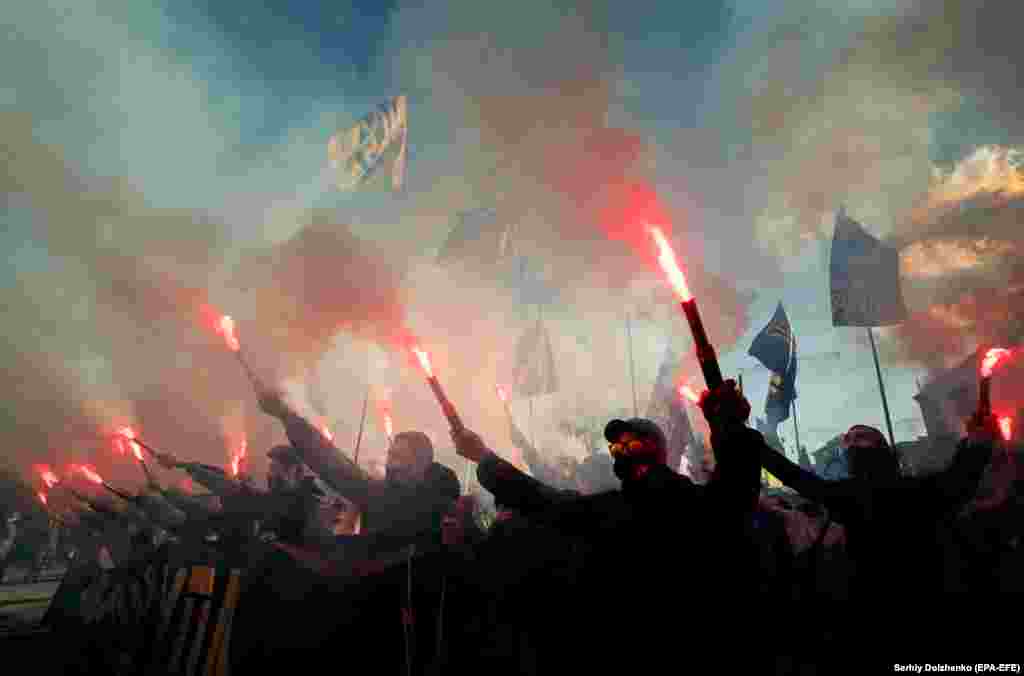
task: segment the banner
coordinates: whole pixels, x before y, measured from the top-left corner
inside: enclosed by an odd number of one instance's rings
[[[844,209],[837,213],[830,263],[830,290],[834,326],[874,327],[892,325],[905,321],[907,313],[902,296],[899,275],[899,252],[894,248],[886,245],[865,231],[859,223],[847,217]]]

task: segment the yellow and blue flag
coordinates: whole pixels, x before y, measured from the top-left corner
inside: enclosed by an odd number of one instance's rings
[[[373,177],[388,152],[394,150],[395,154],[392,164],[392,188],[399,191],[404,183],[407,157],[408,135],[407,101],[405,96],[396,96],[361,119],[352,127],[331,137],[328,144],[328,158],[331,168],[337,172],[337,186],[339,190],[348,191],[356,189],[365,184]]]

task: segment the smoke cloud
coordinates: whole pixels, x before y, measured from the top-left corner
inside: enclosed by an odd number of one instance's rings
[[[1020,23],[1014,6],[975,11],[968,3],[866,2],[840,13],[791,2],[784,14],[765,14],[753,3],[722,3],[708,9],[717,39],[699,57],[660,37],[664,25],[684,23],[668,5],[642,19],[613,3],[520,2],[501,7],[465,1],[395,6],[363,66],[336,59],[346,39],[319,25],[317,46],[254,11],[230,24],[199,7],[143,2],[53,0],[19,7],[0,58],[24,66],[7,72],[0,94],[0,180],[8,222],[4,238],[12,261],[0,287],[9,320],[2,347],[6,455],[18,467],[88,458],[114,483],[142,480],[104,435],[127,423],[155,447],[224,466],[239,437],[247,439],[253,471],[261,473],[264,449],[284,439],[275,422],[257,412],[248,381],[213,326],[222,313],[237,319],[243,350],[260,377],[283,385],[303,412],[325,418],[343,449],[355,445],[363,396],[387,391],[396,430],[423,429],[433,437],[441,459],[457,466],[439,409],[396,338],[407,331],[419,336],[465,420],[497,446],[508,446],[508,434],[494,385],[506,378],[515,341],[537,315],[495,270],[432,263],[456,213],[491,206],[513,227],[515,252],[534,261],[559,300],[545,310],[563,390],[533,403],[533,424],[548,447],[574,448],[557,431],[561,419],[631,413],[633,396],[625,321],[630,316],[637,404],[642,413],[667,342],[685,356],[692,352],[686,327],[655,265],[644,222],[669,229],[718,350],[725,352],[745,333],[754,289],[779,282],[785,260],[830,232],[832,212],[844,202],[853,216],[904,249],[905,291],[915,318],[883,337],[882,350],[905,361],[960,354],[974,342],[1011,338],[1018,329],[1003,318],[1021,303],[1020,175],[1013,152],[1022,104],[1015,80],[1020,57],[1006,31]],[[335,194],[325,173],[327,138],[391,95],[409,95],[412,151],[404,194]],[[371,407],[359,457],[377,463],[387,442]],[[968,109],[1000,133],[974,134],[935,120]],[[635,44],[616,36],[616,25],[653,37]],[[517,420],[530,417],[528,402],[512,403]],[[696,376],[696,363],[687,356],[679,377]]]

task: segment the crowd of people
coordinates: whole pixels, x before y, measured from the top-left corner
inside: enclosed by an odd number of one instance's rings
[[[747,424],[751,406],[731,380],[700,398],[716,463],[709,481],[700,485],[667,465],[668,441],[658,425],[647,419],[611,420],[603,431],[609,450],[575,464],[541,455],[509,418],[511,436],[531,470],[522,472],[468,428],[451,431],[458,455],[474,463],[481,492],[464,494],[456,473],[435,460],[433,441],[420,431],[401,432],[391,440],[383,478],[367,472],[273,390],[259,390],[260,408],[281,423],[290,444],[271,448],[266,490],[217,468],[157,456],[166,467],[182,469],[211,492],[199,495],[153,487],[183,518],[168,524],[96,504],[65,516],[65,530],[78,555],[44,622],[79,647],[66,673],[170,673],[177,659],[194,670],[214,644],[207,642],[192,656],[166,633],[174,621],[168,597],[176,572],[200,564],[232,574],[240,586],[235,602],[216,601],[216,612],[233,604],[227,658],[233,671],[305,667],[356,660],[385,673],[554,673],[556,668],[605,674],[617,663],[644,672],[673,662],[784,673],[830,673],[860,661],[873,666],[908,660],[994,660],[1004,647],[989,629],[980,635],[949,608],[965,598],[1021,591],[1021,483],[1016,474],[1018,450],[1003,440],[994,418],[973,416],[948,468],[928,476],[906,476],[881,431],[856,425],[841,438],[851,477],[832,482],[793,462]],[[782,482],[786,490],[765,490],[762,468]],[[210,582],[207,593],[223,597],[230,584]],[[490,514],[482,495],[494,498]]]

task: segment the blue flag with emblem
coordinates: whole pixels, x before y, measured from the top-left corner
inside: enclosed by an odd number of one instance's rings
[[[772,372],[765,408],[768,425],[776,425],[789,418],[792,403],[797,397],[795,386],[797,371],[797,348],[796,339],[781,301],[772,318],[762,331],[756,336],[748,352]]]

